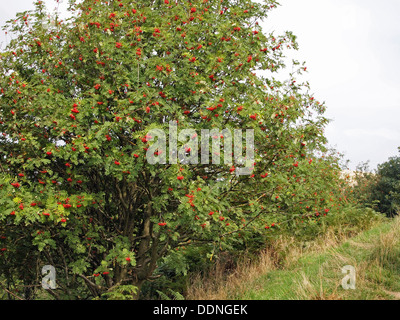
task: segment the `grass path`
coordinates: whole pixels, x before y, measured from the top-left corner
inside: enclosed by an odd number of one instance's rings
[[[400,299],[400,218],[389,222],[382,223],[377,226],[354,237],[337,246],[328,246],[321,252],[301,254],[297,255],[297,259],[292,258],[290,262],[286,262],[283,267],[274,268],[253,278],[247,283],[236,290],[232,290],[227,298],[245,300],[273,300],[332,299],[336,300],[343,299],[359,300]],[[342,273],[342,268],[348,265],[354,267],[356,272],[356,288],[346,290],[341,287],[342,279],[347,275]]]

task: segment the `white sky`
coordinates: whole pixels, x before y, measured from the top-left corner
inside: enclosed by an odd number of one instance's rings
[[[300,49],[295,55],[296,59],[307,62],[308,72],[305,76],[305,80],[309,80],[312,91],[317,99],[326,102],[327,108],[326,116],[332,120],[325,131],[331,145],[344,154],[351,162],[349,167],[353,170],[358,163],[370,160],[370,167],[375,168],[378,163],[383,163],[391,156],[397,156],[400,143],[400,65],[400,0],[383,0],[379,1],[367,0],[280,0],[281,6],[271,12],[263,25],[266,32],[275,30],[277,34],[290,29],[297,36]],[[20,0],[16,1],[0,0],[0,25],[4,25],[5,21],[14,17],[15,13],[34,8],[31,0]],[[55,0],[45,0],[51,10],[56,6]],[[5,40],[4,32],[0,31],[0,43]],[[61,8],[66,6],[67,0],[60,0]]]
[[[327,117],[332,120],[325,131],[331,145],[345,154],[345,158],[351,160],[350,166],[353,170],[358,163],[370,160],[370,167],[375,168],[378,163],[383,163],[391,156],[397,156],[400,143],[400,1],[396,0],[280,0],[281,6],[273,11],[265,22],[265,30],[275,30],[280,33],[288,29],[298,36],[299,50],[296,54],[298,60],[307,62],[308,72],[306,76],[317,99],[327,102]]]

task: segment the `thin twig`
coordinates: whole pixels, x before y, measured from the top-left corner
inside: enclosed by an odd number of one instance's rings
[[[0,286],[1,288],[2,289],[13,296],[20,300],[25,300],[25,299],[20,297],[7,289],[2,286]]]

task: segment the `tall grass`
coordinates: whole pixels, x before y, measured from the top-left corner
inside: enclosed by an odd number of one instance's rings
[[[356,260],[352,255],[337,249],[339,245],[364,231],[368,230],[384,222],[383,218],[371,212],[358,212],[354,209],[344,213],[340,218],[332,217],[330,223],[324,226],[322,231],[311,241],[303,241],[297,236],[292,236],[284,234],[268,243],[256,258],[250,259],[245,256],[241,258],[234,268],[227,269],[223,263],[217,264],[205,275],[194,275],[185,295],[189,300],[217,299],[221,300],[234,299],[252,299],[254,292],[268,291],[268,287],[272,280],[278,286],[287,287],[288,297],[295,299],[343,299],[343,290],[340,286],[341,268],[348,264],[355,266],[359,275],[358,282],[361,287],[367,280],[366,273],[371,264],[376,264],[377,268],[382,265],[389,265],[399,259],[400,255],[396,255],[394,248],[398,245],[400,227],[399,220],[393,221],[393,227],[390,232],[379,235],[379,241],[368,243],[356,242],[361,252],[369,252],[366,262]],[[278,279],[280,271],[286,271],[290,273],[285,275],[282,279]],[[278,299],[280,294],[278,289],[274,294]],[[316,261],[307,258],[318,256]],[[305,272],[306,268],[301,266],[307,266],[309,272]],[[311,267],[306,264],[310,261]]]

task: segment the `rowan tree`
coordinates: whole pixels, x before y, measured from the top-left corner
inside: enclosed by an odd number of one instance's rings
[[[29,284],[41,278],[40,268],[47,263],[56,267],[59,290],[48,291],[56,298],[92,299],[119,287],[138,294],[143,283],[152,278],[159,262],[177,247],[210,244],[210,256],[218,256],[218,251],[252,239],[255,234],[263,234],[282,221],[332,208],[319,195],[336,187],[336,180],[317,178],[316,154],[324,148],[325,107],[310,95],[308,85],[296,79],[307,68],[296,61],[285,82],[276,80],[275,74],[285,70],[284,50],[297,49],[296,37],[290,32],[280,35],[264,33],[260,25],[277,3],[271,0],[260,3],[248,0],[233,1],[207,0],[179,1],[85,0],[77,4],[70,0],[69,12],[72,17],[62,20],[58,15],[49,15],[41,1],[36,2],[34,11],[21,13],[5,27],[14,38],[0,55],[0,171],[0,214],[3,249],[0,266],[9,284],[16,280]],[[239,164],[225,165],[222,147],[220,163],[197,164],[173,163],[168,150],[155,150],[155,156],[166,155],[167,163],[150,164],[146,155],[153,142],[149,132],[153,129],[167,131],[171,121],[177,123],[178,130],[191,129],[199,133],[204,129],[254,129],[255,153],[251,175],[236,175]],[[178,141],[178,148],[188,151],[188,142],[197,137],[188,137],[187,141]],[[335,164],[328,164],[329,177],[335,176],[339,169]],[[225,141],[222,133],[210,138]],[[28,290],[24,293],[28,297],[33,293]]]

